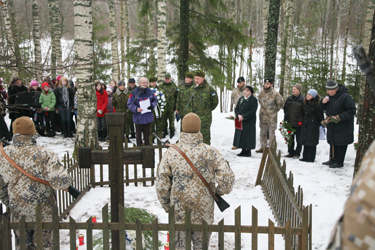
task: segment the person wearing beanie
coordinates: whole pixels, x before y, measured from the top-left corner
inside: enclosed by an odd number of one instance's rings
[[[174,137],[175,130],[175,126],[174,122],[175,118],[174,114],[175,114],[178,89],[176,85],[171,78],[171,76],[169,73],[165,73],[165,78],[162,84],[160,85],[160,89],[164,94],[166,98],[166,105],[165,110],[162,117],[163,121],[163,138],[165,138],[168,134],[168,122],[169,124],[169,135],[170,139]]]
[[[259,118],[260,136],[260,142],[261,146],[258,150],[254,151],[258,153],[263,153],[265,147],[270,146],[275,139],[275,131],[277,128],[277,114],[279,110],[283,107],[283,99],[277,91],[273,89],[273,79],[268,78],[264,80],[264,86],[263,90],[261,90],[259,94],[258,99],[260,106]],[[269,139],[268,144],[267,141],[268,137]]]
[[[326,91],[328,95],[324,98],[320,104],[321,109],[326,111],[326,119],[321,123],[327,127],[327,142],[330,146],[329,160],[321,164],[327,165],[331,168],[339,168],[343,167],[346,153],[348,145],[354,142],[354,117],[356,113],[356,107],[353,98],[348,94],[348,90],[344,85],[338,84],[332,80],[328,80],[326,84]]]
[[[165,109],[166,102],[166,98],[162,90],[161,91],[159,87],[157,84],[157,77],[150,77],[149,79],[150,83],[149,81],[150,88],[156,96],[157,98],[157,105],[153,111],[154,119],[154,120],[151,124],[151,133],[153,138],[152,141],[156,140],[155,139],[154,132],[160,138],[162,138],[163,128],[163,116]]]
[[[243,150],[236,156],[242,156],[247,157],[251,156],[251,149],[255,149],[256,145],[256,112],[258,107],[258,103],[257,98],[253,95],[255,90],[250,86],[246,86],[244,92],[243,90],[244,95],[238,100],[235,110],[235,116],[237,121],[241,122],[242,128],[236,128],[233,143],[233,147],[237,148],[241,148]]]
[[[284,157],[293,158],[299,158],[303,146],[299,143],[299,139],[301,131],[303,117],[304,113],[303,102],[305,97],[301,93],[302,88],[302,84],[296,84],[292,89],[292,95],[288,97],[285,103],[284,108],[284,121],[288,122],[295,131],[292,136],[293,136],[292,143],[288,145],[288,154]],[[296,146],[295,148],[295,144],[297,144]]]
[[[208,225],[213,224],[215,216],[214,213],[215,201],[205,185],[180,153],[170,146],[163,155],[157,170],[155,186],[159,202],[167,213],[173,205],[175,210],[175,224],[183,224],[185,220],[185,205],[191,209],[191,220],[192,224],[202,224],[202,220],[206,221]],[[182,123],[183,131],[180,135],[180,142],[176,145],[183,151],[206,180],[211,187],[215,187],[216,194],[220,195],[229,194],[233,187],[235,180],[235,176],[224,156],[218,150],[211,146],[204,143],[202,135],[199,131],[203,122],[195,113],[189,113],[184,116]],[[186,243],[185,241],[186,237],[185,231],[176,231],[176,236],[175,249],[185,249]],[[202,232],[192,232],[191,237],[193,244],[193,249],[202,249]],[[208,245],[209,243],[211,234],[208,234]]]
[[[8,88],[8,105],[11,106],[15,104],[17,100],[16,99],[17,95],[20,95],[26,92],[28,92],[28,88],[24,85],[23,85],[20,77],[13,77]],[[16,119],[22,116],[29,116],[29,110],[10,107],[11,108],[8,108],[9,113],[9,117],[11,120],[10,128],[9,132],[13,135],[12,125],[15,119]]]
[[[34,109],[30,109],[29,111],[29,115],[32,119],[33,120],[38,132],[41,136],[45,136],[44,116],[42,109],[38,108]],[[39,103],[39,99],[42,92],[42,90],[39,86],[38,82],[36,80],[32,80],[30,83],[30,87],[29,87],[28,91],[32,97],[33,101],[33,103]]]
[[[125,81],[121,79],[118,83],[118,87],[117,87],[116,91],[113,92],[112,99],[112,104],[114,108],[114,112],[117,113],[127,113],[126,118],[126,124],[124,128],[124,133],[129,140],[129,133],[128,131],[130,126],[129,123],[129,116],[131,121],[132,114],[128,112],[127,102],[130,94],[128,88],[125,87]]]
[[[201,131],[203,138],[203,142],[210,145],[211,141],[211,135],[210,130],[212,122],[212,112],[217,106],[219,102],[217,93],[214,87],[209,85],[205,78],[205,74],[202,70],[198,70],[194,72],[194,76],[195,86],[192,87],[191,111],[199,116],[202,121],[202,127]]]
[[[55,190],[67,189],[72,183],[72,178],[59,160],[59,156],[54,152],[46,147],[38,146],[34,137],[36,132],[34,123],[29,117],[23,116],[15,120],[13,126],[13,144],[4,148],[4,153],[0,153],[0,192],[1,202],[9,209],[11,222],[16,223],[24,218],[26,222],[36,222],[37,218],[35,210],[38,204],[41,209],[41,222],[52,222],[53,215],[52,211],[56,204]],[[43,245],[37,247],[45,249],[54,249],[53,242],[53,233],[51,229],[43,229]],[[34,242],[37,242],[35,230],[27,230],[23,232],[27,240],[25,249],[37,249]],[[9,162],[4,155],[6,155],[22,168],[26,172],[38,178],[50,183],[50,185],[46,185],[32,179],[23,173]],[[20,230],[14,230],[15,242],[15,249],[20,249]]]
[[[175,113],[179,115],[180,117],[181,122],[182,120],[186,114],[192,111],[191,106],[192,86],[194,86],[194,79],[193,73],[189,72],[186,72],[185,76],[185,80],[183,84],[181,84],[178,88],[176,103],[176,109]],[[181,132],[182,130],[182,125],[181,127]]]
[[[108,113],[114,113],[114,107],[112,103],[113,97],[113,90],[111,86],[108,86],[106,90],[108,98],[108,102],[107,107]]]
[[[56,121],[56,115],[55,110],[56,102],[56,98],[54,93],[47,82],[43,82],[45,83],[42,83],[42,89],[43,89],[39,99],[39,103],[41,103],[41,109],[43,110],[46,124],[47,137],[53,137],[57,134],[55,133]]]
[[[303,147],[303,158],[299,161],[310,162],[314,162],[316,155],[316,147],[319,143],[320,124],[324,117],[323,111],[319,105],[321,98],[317,91],[314,89],[310,89],[307,94],[303,102],[303,112],[304,112],[299,140],[299,142]]]

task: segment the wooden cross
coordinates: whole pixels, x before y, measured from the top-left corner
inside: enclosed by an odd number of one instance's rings
[[[124,206],[124,171],[123,164],[142,164],[142,168],[154,168],[155,164],[154,157],[154,147],[144,147],[140,150],[123,150],[123,140],[124,134],[122,129],[126,121],[126,113],[113,113],[115,114],[106,113],[106,126],[109,126],[109,150],[91,150],[91,148],[78,148],[78,160],[80,168],[90,168],[94,164],[108,164],[109,168],[110,193],[111,203],[111,222],[119,222],[119,205]],[[117,229],[112,232],[112,249],[120,249],[120,233]]]

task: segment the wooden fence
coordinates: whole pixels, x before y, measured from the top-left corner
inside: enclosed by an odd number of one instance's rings
[[[2,249],[12,249],[9,242],[10,237],[9,233],[11,229],[19,229],[24,232],[28,229],[34,229],[38,249],[42,249],[42,229],[48,229],[53,231],[53,249],[56,250],[60,249],[60,236],[59,234],[61,230],[69,230],[69,239],[70,249],[75,250],[77,242],[77,230],[84,231],[86,236],[85,239],[86,248],[90,250],[93,249],[93,230],[97,230],[102,231],[103,239],[103,249],[106,250],[110,249],[110,242],[109,231],[120,231],[120,250],[125,250],[126,237],[125,236],[125,230],[135,230],[137,239],[142,239],[142,231],[152,231],[152,249],[156,250],[159,249],[159,232],[169,232],[169,250],[175,250],[175,231],[186,231],[186,249],[191,250],[191,232],[197,231],[202,233],[202,241],[204,250],[208,249],[209,243],[207,236],[209,232],[215,232],[218,234],[217,247],[220,250],[229,249],[225,245],[225,233],[234,233],[234,250],[240,250],[243,242],[241,238],[242,234],[251,234],[251,249],[254,250],[258,249],[258,236],[262,234],[268,235],[268,242],[261,242],[262,247],[267,245],[269,250],[273,250],[275,243],[275,235],[283,235],[285,239],[285,249],[292,249],[293,238],[297,238],[300,243],[297,248],[300,250],[308,250],[308,208],[304,208],[301,222],[299,227],[293,227],[291,221],[286,222],[284,227],[275,227],[274,222],[268,220],[268,226],[258,226],[258,210],[254,207],[252,207],[251,225],[241,225],[241,206],[235,210],[235,220],[234,225],[224,225],[223,219],[216,225],[209,225],[203,221],[202,224],[191,224],[191,210],[186,207],[185,214],[185,224],[176,224],[174,220],[175,212],[174,207],[170,208],[168,224],[160,223],[156,220],[152,223],[148,224],[144,224],[137,220],[136,223],[125,223],[124,208],[119,205],[119,223],[109,222],[108,205],[102,208],[102,222],[93,223],[91,217],[85,222],[77,222],[72,218],[67,222],[59,222],[57,208],[53,207],[53,222],[42,222],[41,215],[41,206],[36,207],[37,218],[35,222],[25,222],[24,217],[18,222],[9,222],[8,218],[3,218],[0,229],[3,236]],[[26,241],[26,237],[24,233],[20,235],[20,245],[21,249],[25,249]],[[142,241],[136,241],[136,250],[142,250]]]
[[[296,193],[293,184],[293,175],[290,171],[288,178],[286,174],[286,166],[285,159],[281,166],[280,160],[281,156],[280,151],[276,155],[276,143],[273,143],[271,148],[266,148],[263,154],[257,178],[255,185],[261,185],[263,191],[276,219],[278,226],[285,227],[286,223],[290,221],[292,227],[299,227],[304,221],[308,220],[308,226],[303,229],[307,231],[303,233],[308,235],[308,249],[312,250],[312,205],[306,206],[303,205],[303,190],[299,185]],[[300,242],[300,238],[296,237],[292,237],[292,244],[295,249],[299,249],[300,245],[305,243]],[[304,219],[305,214],[306,210],[308,217]]]

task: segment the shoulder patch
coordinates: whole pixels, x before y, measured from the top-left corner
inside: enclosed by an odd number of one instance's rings
[[[215,96],[217,94],[214,92],[212,92],[212,96]]]

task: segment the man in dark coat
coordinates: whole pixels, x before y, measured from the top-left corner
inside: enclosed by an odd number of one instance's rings
[[[354,139],[353,133],[354,131],[354,117],[356,113],[356,107],[352,97],[348,94],[348,90],[345,86],[338,84],[333,80],[329,80],[326,85],[326,88],[328,96],[324,98],[320,106],[324,110],[326,110],[326,120],[322,121],[322,125],[327,125],[327,141],[330,145],[330,157],[329,161],[323,163],[323,165],[329,165],[330,168],[339,168],[343,167],[343,163],[346,155],[347,145],[353,143]]]
[[[21,94],[28,91],[27,87],[23,85],[20,78],[19,77],[15,77],[13,78],[12,78],[10,86],[8,88],[8,105],[11,105],[16,104],[16,98],[18,94]],[[12,137],[13,135],[12,123],[18,118],[22,116],[29,116],[29,111],[25,109],[12,108],[10,109],[9,110],[9,117],[11,120],[10,131]]]
[[[284,120],[290,124],[292,128],[296,130],[293,136],[293,140],[292,144],[288,146],[288,154],[284,157],[293,158],[299,158],[302,146],[298,141],[300,135],[303,116],[303,104],[304,96],[301,94],[302,86],[301,84],[297,84],[293,87],[292,92],[293,93],[286,101],[284,107]],[[296,140],[297,144],[296,148],[294,149],[295,146],[294,139]]]
[[[251,149],[255,149],[256,145],[256,113],[258,105],[257,98],[253,95],[254,91],[251,86],[246,86],[244,92],[244,96],[241,97],[236,104],[235,111],[236,118],[242,122],[242,129],[236,129],[233,144],[236,148],[240,148],[243,150],[237,156],[243,156],[247,157],[251,156]]]

